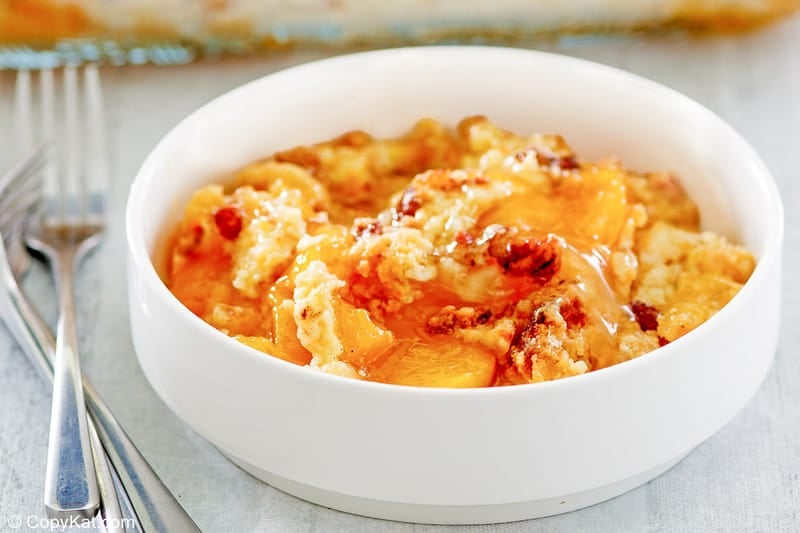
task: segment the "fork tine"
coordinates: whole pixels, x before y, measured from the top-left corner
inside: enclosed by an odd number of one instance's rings
[[[63,71],[63,120],[62,151],[61,157],[63,165],[63,169],[59,183],[61,193],[58,197],[62,211],[62,223],[78,223],[81,218],[82,208],[81,193],[81,164],[83,157],[81,134],[79,121],[80,105],[78,96],[79,84],[76,66],[66,66]]]
[[[11,190],[21,181],[28,179],[31,175],[35,175],[37,170],[40,168],[44,161],[48,145],[46,142],[42,142],[25,157],[7,172],[0,177],[0,194],[5,194],[7,190]]]
[[[18,134],[17,140],[21,153],[26,153],[33,145],[34,132],[32,126],[32,99],[31,74],[29,70],[20,70],[17,74],[15,86],[15,123]]]
[[[30,179],[22,181],[18,186],[11,190],[4,196],[0,202],[0,232],[10,218],[14,218],[20,211],[27,211],[34,204],[38,203],[41,193],[41,180],[37,174],[32,175]]]
[[[86,150],[85,192],[87,220],[92,223],[97,222],[101,223],[105,213],[105,197],[108,184],[108,158],[106,140],[103,100],[99,72],[96,65],[90,64],[84,68],[84,86],[86,127],[86,146],[91,149]]]
[[[43,177],[43,187],[42,192],[46,212],[49,208],[54,212],[50,214],[55,218],[59,216],[55,202],[59,194],[58,180],[55,161],[59,158],[61,148],[56,141],[55,120],[56,111],[55,106],[55,91],[53,70],[48,68],[39,72],[39,82],[41,109],[41,136],[52,144],[54,155],[44,162]]]
[[[43,206],[42,215],[44,220],[56,223],[64,219],[64,213],[63,204],[61,200],[62,190],[59,180],[57,166],[63,164],[64,160],[65,148],[59,138],[56,128],[58,110],[56,106],[54,73],[52,69],[42,69],[39,74],[41,129],[41,134],[44,139],[51,144],[53,153],[44,163],[43,176],[42,201]]]
[[[42,144],[6,174],[0,178],[0,232],[6,233],[7,226],[25,212],[29,211],[38,201],[40,195],[41,177],[39,170],[45,158],[45,145]]]
[[[8,71],[2,69],[2,47],[0,47],[0,116],[5,116],[14,118],[12,105],[13,99],[13,84],[14,80]],[[0,155],[0,163],[5,170],[5,167],[13,162],[15,158],[11,153],[10,147],[6,146]],[[11,131],[4,127],[5,133],[4,140],[11,137]],[[17,125],[13,121],[11,125]]]

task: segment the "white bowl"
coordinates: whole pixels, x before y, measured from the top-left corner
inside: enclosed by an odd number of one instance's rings
[[[782,205],[772,178],[752,148],[717,116],[676,92],[624,72],[588,62],[537,52],[481,47],[429,47],[363,53],[303,65],[254,81],[207,104],[173,129],[146,160],[131,189],[127,212],[128,270],[132,334],[140,363],[153,388],[178,416],[248,472],[282,490],[328,507],[381,518],[430,523],[482,523],[518,520],[569,511],[613,497],[662,473],[730,420],[756,391],[771,363],[776,345],[781,284]],[[451,123],[471,114],[485,114],[500,125],[525,134],[537,131],[562,133],[583,158],[618,154],[630,169],[676,171],[701,209],[704,227],[738,239],[758,256],[757,269],[739,294],[712,319],[678,341],[629,362],[581,376],[533,385],[464,390],[423,389],[365,382],[328,375],[266,356],[225,336],[190,313],[167,289],[153,266],[161,243],[193,190],[276,150],[330,138],[348,129],[361,128],[381,136],[399,134],[425,115]]]

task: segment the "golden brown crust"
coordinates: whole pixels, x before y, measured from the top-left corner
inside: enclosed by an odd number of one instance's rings
[[[495,233],[488,241],[488,246],[486,252],[488,256],[495,259],[504,272],[511,275],[526,276],[538,283],[546,283],[552,279],[560,269],[561,261],[561,248],[554,238],[549,237],[541,238],[523,235],[515,228],[503,228]]]
[[[444,307],[434,315],[429,318],[425,324],[425,328],[426,332],[432,335],[451,335],[458,329],[471,329],[487,323],[492,318],[493,314],[492,309],[468,307],[457,308],[453,305],[449,305]]]
[[[267,11],[255,1],[250,9],[241,10],[233,3],[222,0],[205,0],[201,2],[173,2],[166,6],[159,2],[90,2],[82,0],[0,0],[0,41],[51,45],[62,38],[93,37],[131,41],[137,45],[168,41],[202,43],[208,39],[228,38],[247,41],[256,49],[286,48],[296,44],[336,45],[345,46],[368,40],[374,43],[408,42],[412,37],[406,33],[401,38],[393,29],[394,19],[378,10],[370,16],[371,24],[365,24],[356,13],[362,6],[357,4],[350,6],[329,2],[316,6],[298,3]],[[800,6],[799,0],[682,0],[652,5],[633,1],[623,10],[609,5],[607,16],[578,16],[569,2],[553,2],[545,17],[531,15],[530,24],[522,28],[499,27],[488,21],[485,27],[460,28],[457,20],[464,17],[455,14],[452,19],[442,14],[440,29],[417,33],[424,41],[484,38],[509,42],[534,35],[619,31],[637,31],[680,27],[706,32],[735,32],[755,28],[797,11]],[[297,9],[302,9],[309,25],[324,23],[333,15],[342,20],[342,36],[338,41],[316,38],[307,32],[289,37],[270,34],[268,29],[283,14],[296,17]],[[589,12],[604,15],[604,5],[599,1]],[[540,20],[549,20],[543,26]]]

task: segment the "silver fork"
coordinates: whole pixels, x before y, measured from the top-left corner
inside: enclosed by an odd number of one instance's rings
[[[82,258],[99,243],[105,225],[105,177],[89,170],[81,153],[86,147],[102,141],[103,133],[97,129],[102,125],[99,78],[96,66],[82,68],[84,106],[79,101],[79,76],[77,67],[67,65],[63,70],[63,121],[56,120],[54,76],[52,70],[40,71],[41,113],[42,132],[46,138],[55,137],[55,125],[60,122],[63,126],[63,136],[53,146],[59,156],[59,170],[46,166],[41,219],[26,234],[28,246],[48,258],[58,292],[59,316],[57,325],[53,391],[44,496],[44,503],[49,516],[55,518],[91,518],[99,508],[100,501],[96,474],[90,443],[81,372],[76,324],[73,282],[74,273]],[[30,74],[24,70],[18,76],[18,101],[22,111],[23,134],[30,137],[33,129]],[[23,118],[27,106],[27,121]]]
[[[24,246],[23,232],[26,224],[39,202],[41,194],[41,181],[39,169],[43,160],[44,148],[42,144],[0,179],[0,317],[19,344],[30,357],[32,363],[48,381],[52,381],[53,370],[46,357],[37,358],[25,347],[29,341],[38,344],[43,353],[48,348],[50,337],[48,329],[20,290],[18,284],[28,271],[32,260]],[[104,451],[95,427],[90,419],[88,429],[99,486],[104,521],[107,533],[122,533],[127,530],[108,458]]]
[[[88,379],[83,380],[88,409],[91,416],[89,428],[96,460],[103,454],[118,476],[120,498],[129,512],[122,514],[114,490],[111,470],[105,461],[97,461],[103,510],[107,533],[115,533],[124,529],[142,530],[148,533],[198,533],[199,529],[142,455]],[[35,188],[35,171],[39,160],[35,154],[19,164],[0,180],[0,318],[7,326],[29,360],[45,380],[52,382],[55,341],[51,332],[19,287],[18,281],[28,268],[31,259],[22,244],[20,219],[34,199],[30,191]],[[120,517],[135,516],[137,524],[123,523]],[[100,443],[94,440],[93,433],[98,435]],[[21,182],[30,179],[34,185]],[[114,530],[113,524],[121,526]],[[9,248],[7,255],[4,244]]]
[[[108,459],[116,473],[124,494],[130,499],[129,503],[140,527],[135,528],[151,533],[167,533],[200,532],[199,528],[182,507],[132,441],[102,398],[88,380],[84,378],[84,387],[87,404],[93,423]],[[32,363],[49,382],[53,379],[53,363],[56,342],[49,328],[34,309],[10,273],[8,264],[0,258],[0,318],[11,325],[10,329]],[[18,75],[18,94],[22,94],[21,103],[17,105],[19,119],[17,124],[19,137],[28,144],[32,143],[31,110],[31,76],[23,74],[21,79]],[[10,251],[22,252],[23,258],[11,259],[12,263],[23,263],[27,261],[27,252],[19,246],[21,239],[8,241]],[[94,149],[104,150],[103,143],[99,142]],[[53,125],[44,124],[42,128],[46,131]],[[4,245],[0,238],[0,253]],[[104,494],[103,506],[107,502]],[[102,124],[102,119],[94,118]]]

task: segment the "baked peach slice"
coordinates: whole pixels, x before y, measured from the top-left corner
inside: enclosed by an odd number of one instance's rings
[[[278,344],[265,337],[239,335],[234,338],[240,342],[264,353],[301,366],[307,365],[311,359],[311,354],[301,346],[291,346],[288,344]]]
[[[513,194],[486,212],[479,220],[479,225],[485,227],[495,224],[532,230],[542,233],[554,233],[609,245],[614,244],[630,214],[624,180],[625,173],[614,161],[593,166],[584,166],[577,171],[559,178],[548,185],[527,183],[512,173],[496,171],[492,174],[494,179],[506,180],[512,186]]]
[[[470,388],[491,386],[495,379],[497,361],[493,354],[479,346],[448,341],[432,343],[412,342],[401,343],[384,359],[370,371],[372,379],[391,384],[425,387],[460,388]]]

